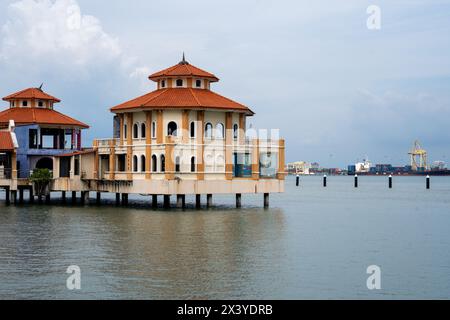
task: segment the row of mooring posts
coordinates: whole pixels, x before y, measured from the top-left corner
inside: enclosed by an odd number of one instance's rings
[[[391,175],[389,175],[388,180],[388,185],[389,189],[392,189],[393,187],[393,176]],[[428,189],[428,191],[431,187],[431,180],[430,176],[427,176],[426,179],[426,189]],[[359,179],[358,175],[355,175],[354,178],[354,187],[357,188],[359,187]],[[326,188],[327,186],[327,175],[324,175],[323,178],[323,187]],[[296,187],[300,187],[300,177],[298,174],[296,177]]]

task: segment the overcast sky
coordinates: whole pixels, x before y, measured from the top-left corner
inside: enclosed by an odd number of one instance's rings
[[[146,79],[149,74],[178,63],[184,50],[189,62],[216,75],[222,80],[213,86],[213,90],[251,107],[257,115],[249,121],[254,128],[279,128],[287,144],[287,161],[317,161],[326,166],[345,166],[367,156],[375,163],[408,164],[408,152],[415,139],[420,139],[432,159],[450,161],[450,1],[426,0],[367,1],[363,0],[294,1],[232,0],[151,1],[147,0],[120,1],[92,0],[0,0],[0,96],[28,87],[39,86],[43,81],[45,91],[62,99],[59,110],[91,125],[91,129],[85,133],[85,144],[89,145],[92,138],[106,138],[112,136],[112,116],[108,108],[154,89],[154,84]],[[367,7],[374,4],[381,8],[381,30],[367,29]]]

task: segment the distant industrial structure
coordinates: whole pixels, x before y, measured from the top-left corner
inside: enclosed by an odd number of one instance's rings
[[[427,151],[422,148],[420,143],[417,139],[414,144],[413,149],[408,153],[411,157],[411,167],[413,171],[425,171],[429,169],[428,164],[428,155]]]
[[[410,157],[410,165],[402,166],[394,166],[391,164],[376,164],[374,167],[367,158],[363,162],[348,166],[348,175],[353,175],[357,174],[364,175],[385,175],[389,174],[402,175],[450,175],[450,170],[447,169],[444,161],[437,161],[432,164],[434,165],[429,166],[428,161],[428,152],[422,147],[420,142],[418,140],[414,142],[413,148],[407,153]]]
[[[323,174],[332,175],[391,175],[450,175],[450,170],[448,170],[445,161],[436,161],[429,165],[428,152],[422,147],[420,142],[417,139],[414,143],[413,148],[407,153],[410,157],[410,164],[403,166],[397,166],[387,163],[381,163],[373,165],[368,156],[367,156],[361,161],[348,166],[346,170],[344,170],[337,168],[323,168],[316,162],[310,163],[306,161],[300,161],[289,163],[286,166],[285,170],[288,174],[295,175],[319,175]]]

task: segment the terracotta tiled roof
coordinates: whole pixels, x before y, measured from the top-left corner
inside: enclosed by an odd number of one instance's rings
[[[248,107],[222,96],[209,90],[204,89],[182,88],[170,88],[166,89],[162,89],[151,92],[145,95],[111,108],[111,112],[124,111],[132,109],[180,109],[184,108],[201,109],[233,110],[245,112],[249,114],[254,114]]]
[[[220,80],[213,74],[203,70],[188,63],[184,61],[176,65],[166,69],[153,74],[149,76],[149,79],[156,81],[161,78],[166,77],[174,77],[189,76],[207,78],[211,81],[216,82]]]
[[[8,131],[0,131],[0,151],[13,151],[14,149],[14,145],[11,135],[12,134]]]
[[[10,120],[14,120],[16,125],[33,124],[65,125],[70,126],[74,126],[84,128],[89,128],[88,125],[81,122],[54,110],[43,108],[21,108],[17,107],[8,109],[0,113],[0,124],[8,124]]]
[[[34,99],[47,100],[56,102],[60,102],[60,100],[59,99],[48,94],[38,88],[29,88],[24,90],[23,90],[10,95],[3,98],[4,101],[7,101],[15,99]]]

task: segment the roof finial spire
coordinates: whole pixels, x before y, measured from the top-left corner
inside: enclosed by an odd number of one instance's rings
[[[179,63],[182,65],[190,64],[186,61],[185,56],[185,52],[183,52],[182,61]]]
[[[41,83],[41,84],[38,89],[39,89],[41,92],[44,84],[44,83]]]

